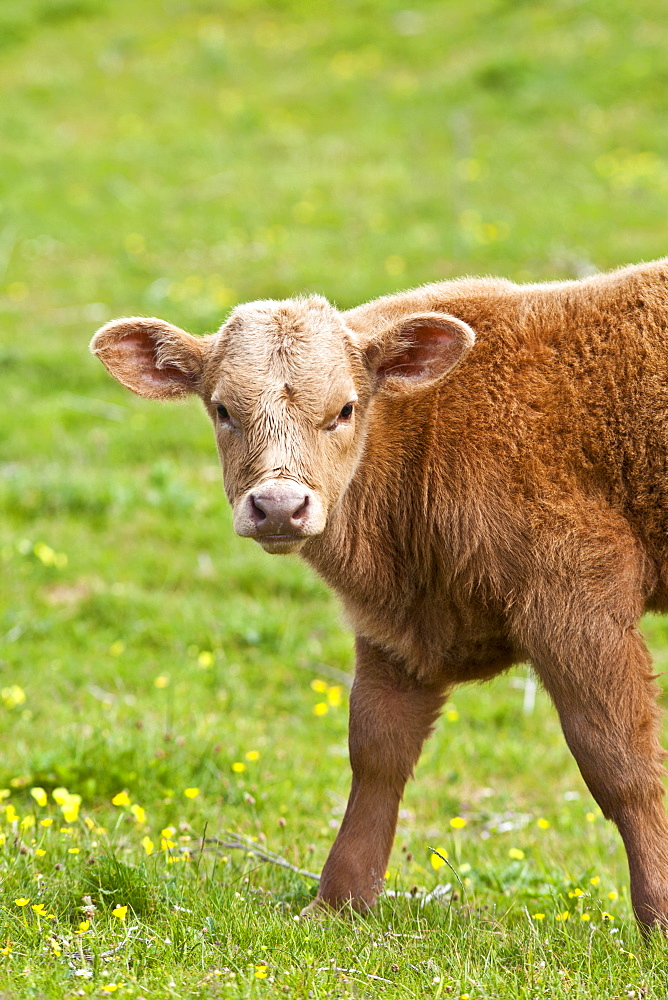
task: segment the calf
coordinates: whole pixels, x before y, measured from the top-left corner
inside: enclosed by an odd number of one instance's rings
[[[371,907],[382,886],[404,787],[452,685],[492,677],[516,663],[530,661],[557,708],[567,742],[603,814],[618,825],[628,855],[633,906],[640,925],[668,924],[668,824],[662,801],[663,756],[650,657],[635,624],[644,610],[668,610],[668,268],[667,259],[577,281],[519,286],[504,280],[468,279],[433,284],[341,312],[319,296],[241,305],[215,335],[197,338],[157,318],[128,318],[106,324],[93,338],[91,349],[122,384],[142,396],[161,400],[199,394],[213,422],[237,534],[254,539],[269,553],[298,552],[338,593],[356,633],[356,671],[350,702],[351,792],[345,816],[323,871],[316,905]]]

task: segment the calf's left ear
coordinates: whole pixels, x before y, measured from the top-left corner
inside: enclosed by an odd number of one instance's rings
[[[367,350],[370,366],[374,369],[381,386],[399,390],[417,386],[424,386],[434,383],[451,372],[466,355],[475,342],[474,332],[465,322],[447,314],[432,312],[410,314],[384,332]]]
[[[110,322],[101,328],[92,339],[90,349],[121,384],[141,396],[153,399],[175,399],[198,391],[210,338],[197,338],[161,319],[153,318],[131,317]]]

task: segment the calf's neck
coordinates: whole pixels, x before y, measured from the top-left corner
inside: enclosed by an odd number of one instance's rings
[[[272,553],[298,552],[337,591],[356,634],[356,668],[350,703],[351,792],[344,819],[322,874],[316,905],[369,907],[382,887],[403,789],[453,684],[489,678],[519,662],[530,662],[556,706],[568,744],[603,814],[617,824],[627,850],[634,910],[643,927],[668,924],[668,824],[663,803],[663,758],[652,666],[636,622],[645,609],[668,611],[668,263],[668,258],[577,281],[519,286],[504,280],[468,279],[432,284],[340,312],[320,296],[240,305],[217,333],[199,339],[158,318],[127,318],[108,323],[93,338],[91,349],[122,384],[140,395],[161,400],[199,394],[213,423],[236,530]]]

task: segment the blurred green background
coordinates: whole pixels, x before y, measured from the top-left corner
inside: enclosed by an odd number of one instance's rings
[[[122,314],[156,314],[197,333],[214,331],[237,301],[319,291],[344,308],[392,290],[467,273],[497,274],[523,281],[573,277],[665,254],[668,183],[668,23],[661,5],[649,0],[470,0],[463,2],[248,0],[2,0],[0,7],[0,424],[0,780],[20,813],[32,804],[28,788],[67,786],[97,821],[114,830],[112,845],[134,866],[144,857],[140,841],[169,823],[262,836],[297,863],[318,869],[331,842],[347,793],[345,690],[351,668],[351,641],[325,588],[296,561],[272,558],[232,534],[208,424],[195,403],[161,407],[125,394],[86,351],[89,337],[102,322]],[[407,797],[392,871],[427,888],[437,876],[428,863],[427,844],[445,845],[468,869],[481,904],[541,906],[536,871],[563,869],[563,885],[575,885],[580,873],[605,872],[623,920],[630,916],[623,854],[616,833],[601,822],[562,740],[554,712],[540,691],[532,708],[522,669],[487,686],[463,689],[429,745]],[[3,873],[13,893],[29,894],[37,866],[55,898],[84,860],[56,851],[40,863],[28,855],[5,854]],[[255,880],[297,910],[310,890],[259,872]],[[645,622],[659,670],[668,662],[665,626],[657,619]],[[123,789],[147,811],[146,822],[114,811],[110,799]],[[527,853],[524,875],[508,868],[508,847]],[[448,818],[462,814],[469,822],[454,841]],[[215,889],[208,882],[203,899],[211,907]],[[526,824],[547,817],[549,828]]]
[[[36,313],[57,329],[76,326],[82,337],[97,319],[132,310],[164,311],[198,329],[215,327],[228,307],[237,301],[316,289],[345,307],[399,287],[466,273],[499,273],[521,280],[567,277],[664,254],[668,173],[666,21],[657,2],[506,2],[499,0],[405,4],[348,0],[339,4],[224,0],[4,0],[0,12],[1,77],[3,307],[23,318]]]

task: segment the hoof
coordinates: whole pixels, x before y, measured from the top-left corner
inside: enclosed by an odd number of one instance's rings
[[[343,917],[357,917],[367,915],[373,907],[360,898],[351,898],[331,903],[317,896],[312,902],[301,911],[300,917],[322,921],[334,916]]]
[[[327,902],[317,897],[312,902],[302,909],[299,916],[311,920],[323,921],[332,916],[336,911]]]

